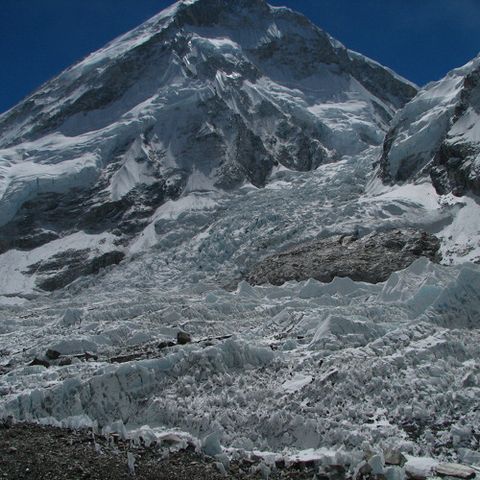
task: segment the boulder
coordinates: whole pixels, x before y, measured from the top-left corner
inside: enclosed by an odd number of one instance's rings
[[[61,353],[56,350],[50,349],[48,349],[46,353],[46,358],[49,360],[57,360],[61,355]]]
[[[188,333],[181,331],[177,333],[177,343],[180,345],[184,345],[192,342],[192,336]]]
[[[50,363],[48,361],[41,359],[36,358],[27,365],[32,366],[42,366],[46,368],[48,368],[50,367]]]
[[[60,366],[67,366],[72,364],[72,359],[68,357],[67,357],[60,359],[60,360],[58,364]]]

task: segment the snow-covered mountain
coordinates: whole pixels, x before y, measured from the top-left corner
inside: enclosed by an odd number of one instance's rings
[[[262,188],[273,171],[282,168],[305,171],[380,144],[394,112],[416,94],[414,86],[375,62],[348,50],[301,15],[287,9],[270,7],[262,0],[198,0],[179,2],[59,75],[0,118],[0,254],[15,249],[29,252],[42,246],[40,257],[34,253],[22,271],[42,273],[49,278],[36,282],[40,288],[51,290],[62,287],[80,275],[91,273],[123,259],[133,239],[148,226],[156,209],[168,199],[176,199],[194,192],[228,190],[248,183]],[[69,272],[50,279],[47,272],[69,267]]]
[[[413,85],[372,61],[343,47],[299,14],[255,0],[189,0],[178,3],[60,75],[0,118],[0,415],[66,426],[89,426],[105,435],[114,432],[163,451],[191,443],[228,467],[228,459],[249,456],[265,477],[281,463],[309,462],[320,478],[422,478],[459,467],[438,467],[440,460],[480,465],[479,447],[480,329],[480,207],[474,184],[465,182],[464,197],[431,182],[427,172],[441,171],[437,151],[461,150],[474,158],[476,105],[474,83],[477,60],[417,94]],[[458,153],[462,172],[469,161]]]
[[[443,194],[451,192],[457,195],[463,195],[469,192],[480,194],[480,56],[466,65],[451,72],[443,79],[428,85],[403,109],[397,114],[386,137],[381,164],[382,176],[385,181],[400,182],[422,178],[429,175],[437,191]]]

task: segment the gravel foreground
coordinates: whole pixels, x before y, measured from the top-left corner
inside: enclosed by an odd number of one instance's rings
[[[146,448],[131,445],[127,442],[109,440],[86,431],[75,431],[33,424],[15,424],[10,426],[0,426],[0,479],[65,480],[115,480],[120,479],[155,480],[174,479],[179,480],[214,479],[256,479],[265,478],[263,471],[253,472],[257,465],[253,462],[232,463],[228,473],[221,473],[218,466],[212,459],[200,455],[191,449],[169,454],[155,447]],[[308,465],[296,466],[289,469],[277,469],[267,478],[274,479],[312,479],[315,473],[313,467]],[[135,458],[134,474],[128,466],[128,453]],[[344,478],[338,473],[331,478]]]

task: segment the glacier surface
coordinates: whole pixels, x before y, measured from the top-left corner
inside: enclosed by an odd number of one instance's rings
[[[255,259],[295,242],[355,229],[375,230],[405,224],[430,228],[439,235],[452,235],[452,223],[464,206],[437,195],[430,184],[408,186],[396,191],[372,181],[371,158],[350,158],[303,173],[279,169],[264,190],[246,186],[234,194],[196,193],[159,207],[154,221],[133,245],[131,259],[96,276],[79,279],[64,290],[29,301],[9,295],[0,313],[0,348],[4,364],[0,384],[2,414],[26,420],[38,420],[65,425],[95,425],[107,432],[113,430],[137,438],[162,438],[172,432],[198,442],[213,434],[230,455],[253,451],[268,452],[297,462],[311,457],[326,464],[339,462],[354,467],[361,461],[364,450],[382,451],[395,448],[411,455],[457,460],[476,447],[475,431],[480,425],[477,406],[480,383],[479,353],[480,267],[466,262],[454,266],[436,265],[423,258],[377,285],[338,278],[326,285],[313,280],[276,286],[254,287],[240,280],[241,274]],[[73,359],[70,365],[27,366],[30,359],[42,357],[49,348]],[[182,330],[191,333],[194,343],[161,348]],[[112,359],[131,354],[136,355],[117,364]],[[376,158],[378,148],[369,153]]]

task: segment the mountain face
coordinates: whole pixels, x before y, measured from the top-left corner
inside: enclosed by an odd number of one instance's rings
[[[428,85],[409,103],[396,116],[386,137],[381,163],[381,175],[385,182],[401,182],[429,176],[438,193],[443,194],[451,192],[460,196],[469,193],[480,194],[480,56],[466,65],[449,73],[444,79]]]
[[[151,215],[166,201],[201,191],[229,191],[246,183],[263,188],[272,171],[284,168],[305,172],[381,143],[393,114],[416,94],[415,87],[381,66],[357,53],[351,52],[300,15],[285,8],[273,8],[260,0],[200,0],[179,2],[135,30],[123,36],[56,77],[0,118],[0,254],[14,249],[28,252],[43,246],[41,258],[32,258],[22,268],[48,278],[36,282],[40,288],[51,290],[62,287],[80,275],[92,273],[124,258],[127,245],[149,225]],[[101,241],[79,247],[75,239],[84,234],[97,237]],[[49,276],[68,265],[70,270],[52,282]],[[64,252],[58,252],[58,243],[71,244]]]

